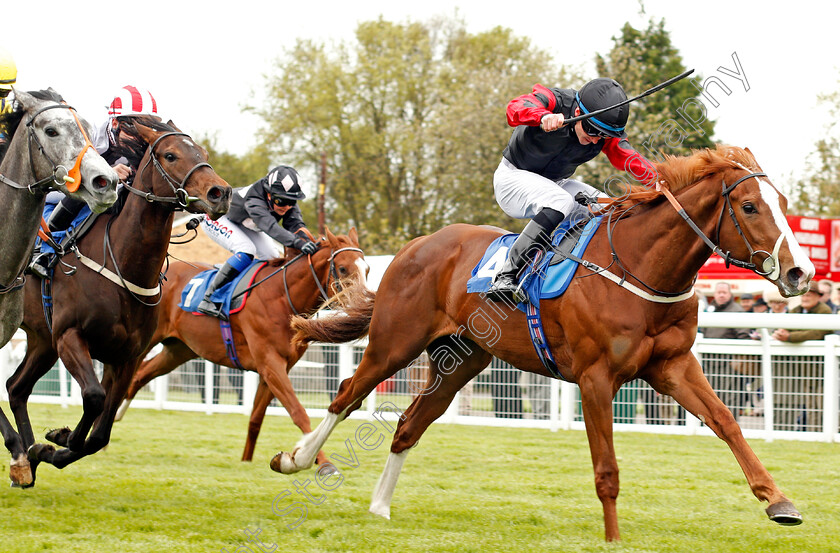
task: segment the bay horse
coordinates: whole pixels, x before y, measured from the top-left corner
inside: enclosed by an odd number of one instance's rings
[[[41,461],[61,468],[104,447],[109,441],[114,416],[156,325],[162,277],[175,210],[185,210],[217,217],[228,211],[232,190],[207,162],[207,152],[174,126],[146,117],[137,119],[134,125],[139,136],[148,144],[133,183],[124,185],[122,208],[109,211],[99,216],[88,231],[77,241],[76,248],[66,254],[77,270],[66,272],[57,266],[52,279],[53,315],[51,328],[46,319],[40,280],[32,279],[25,286],[25,314],[22,326],[27,336],[27,349],[24,358],[8,381],[9,401],[30,462],[34,485],[35,469]],[[50,431],[45,438],[63,448],[57,450],[50,444],[36,444],[27,409],[27,402],[35,384],[59,358],[81,387],[83,414],[75,429],[63,428]],[[101,383],[95,375],[92,358],[104,363],[104,372]]]
[[[3,237],[0,247],[0,347],[7,344],[23,320],[24,296],[22,288],[24,280],[23,273],[29,262],[48,190],[58,190],[85,201],[93,211],[100,212],[113,204],[117,197],[115,190],[118,178],[114,171],[92,146],[89,139],[91,126],[53,90],[28,92],[15,90],[15,98],[20,109],[3,115],[0,125],[5,126],[11,139],[5,148],[0,166],[0,202],[6,215],[0,221],[0,233]],[[32,480],[27,460],[18,437],[4,413],[0,409],[0,428],[9,450],[15,452],[9,466],[13,485],[28,485]]]
[[[795,239],[785,217],[787,200],[771,183],[748,150],[726,145],[658,163],[658,188],[617,200],[611,219],[595,233],[583,257],[595,272],[580,267],[563,296],[541,302],[544,330],[563,379],[578,384],[598,495],[603,507],[606,541],[620,540],[616,504],[619,488],[618,468],[613,443],[611,402],[622,384],[641,377],[662,395],[670,395],[727,443],[741,467],[755,497],[770,504],[765,511],[775,523],[801,524],[801,515],[782,492],[746,442],[731,412],[714,393],[690,349],[696,336],[698,305],[692,289],[697,273],[714,248],[731,263],[749,267],[777,286],[784,296],[805,293],[815,268]],[[409,242],[390,264],[375,295],[355,289],[347,289],[344,315],[316,320],[294,319],[300,341],[343,342],[369,334],[369,344],[355,374],[343,382],[326,418],[288,453],[278,453],[274,462],[285,474],[311,467],[313,458],[337,424],[358,407],[374,387],[427,351],[431,360],[427,385],[404,413],[395,432],[387,463],[372,498],[371,511],[389,519],[391,498],[408,450],[446,409],[458,390],[485,368],[493,355],[522,370],[550,376],[531,343],[524,313],[511,305],[490,302],[479,294],[466,292],[466,283],[488,245],[503,233],[498,229],[457,224]]]
[[[311,312],[348,282],[356,281],[365,286],[369,268],[360,249],[356,229],[352,228],[347,236],[335,235],[326,228],[326,236],[316,241],[321,246],[310,258],[289,248],[289,261],[277,269],[284,259],[273,260],[256,274],[255,282],[262,282],[251,290],[245,308],[229,317],[238,360],[242,369],[257,372],[261,377],[250,418],[242,461],[251,461],[266,409],[273,397],[277,398],[289,414],[293,422],[305,433],[311,432],[310,419],[295,393],[288,373],[308,348],[304,344],[292,344],[291,318],[294,314]],[[202,264],[174,262],[167,273],[168,286],[164,292],[156,329],[148,347],[161,343],[164,349],[153,357],[142,362],[136,372],[117,416],[119,420],[138,391],[154,378],[170,372],[190,359],[201,357],[214,363],[238,369],[229,356],[221,337],[219,319],[188,313],[178,306],[184,286],[197,274],[210,267]],[[322,452],[316,457],[319,464],[327,460]]]

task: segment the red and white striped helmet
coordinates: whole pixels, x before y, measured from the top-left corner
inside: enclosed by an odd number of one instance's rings
[[[157,105],[156,101],[152,95],[148,90],[138,88],[134,86],[128,85],[121,88],[108,107],[108,114],[110,118],[122,116],[145,115],[158,115]]]

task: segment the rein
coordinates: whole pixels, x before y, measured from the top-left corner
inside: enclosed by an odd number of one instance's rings
[[[340,253],[347,251],[354,251],[364,254],[361,249],[353,247],[345,247],[332,251],[329,261],[329,268],[327,277],[326,286],[322,285],[312,262],[311,255],[307,256],[309,263],[309,268],[321,296],[324,301],[330,299],[325,288],[329,287],[330,279],[334,280],[338,291],[342,290],[335,265],[335,257]],[[283,272],[283,280],[284,290],[291,308],[295,315],[300,315],[293,303],[287,280],[286,269],[299,259],[306,255],[301,253],[262,279],[249,286],[233,296],[232,300],[245,294],[260,284],[271,278],[278,273]]]

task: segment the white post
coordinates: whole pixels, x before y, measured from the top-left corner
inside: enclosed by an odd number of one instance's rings
[[[575,395],[576,384],[564,381],[559,383],[560,391],[560,427],[564,430],[569,430],[574,419]]]
[[[154,394],[155,408],[162,411],[164,404],[168,399],[169,375],[168,373],[158,377],[152,381],[154,388]]]
[[[354,346],[351,344],[342,344],[338,345],[338,360],[339,364],[338,371],[339,384],[344,380],[351,377],[355,371],[353,360]],[[328,348],[332,346],[324,346]]]
[[[699,419],[687,410],[683,408],[685,412],[685,425],[687,434],[692,435],[696,434],[700,428],[700,423]],[[697,338],[692,346],[691,351],[702,367],[702,360],[698,348],[698,341],[703,337],[702,333],[698,333]]]
[[[214,413],[213,404],[213,373],[214,365],[211,361],[204,360],[205,386],[205,411],[208,415]]]
[[[251,371],[244,371],[243,380],[243,412],[246,416],[250,416],[259,382],[259,374]]]
[[[555,432],[559,430],[560,426],[560,414],[559,410],[561,405],[560,398],[560,380],[553,378],[549,381],[550,387],[550,398],[549,407],[550,411],[549,416],[549,427],[551,431]]]
[[[62,408],[67,408],[69,405],[70,394],[68,388],[68,373],[61,362],[59,364],[58,374],[59,376],[59,390],[60,404]]]
[[[764,424],[766,435],[766,441],[771,442],[774,438],[774,417],[775,407],[772,372],[772,363],[771,340],[770,331],[766,328],[760,328],[762,349],[761,366],[762,384],[764,400]]]
[[[825,441],[832,442],[838,430],[838,371],[837,348],[840,343],[840,337],[836,333],[825,336],[824,378],[823,389],[823,431]]]

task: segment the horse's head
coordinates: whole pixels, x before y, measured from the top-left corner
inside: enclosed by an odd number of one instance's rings
[[[327,281],[327,293],[331,297],[339,291],[353,283],[359,283],[366,285],[367,276],[370,269],[364,258],[364,254],[359,245],[358,236],[355,228],[351,228],[347,235],[334,235],[329,229],[325,230],[326,235],[315,241],[320,245],[319,249],[312,257],[313,264],[317,267],[325,266],[329,274]]]
[[[769,178],[760,168],[749,150],[729,147],[725,156],[733,161],[730,167],[723,171],[722,192],[724,204],[717,226],[717,242],[723,251],[730,251],[732,258],[754,265],[749,267],[761,276],[774,283],[785,297],[807,292],[810,280],[815,276],[815,267],[796,239],[786,219],[787,199],[771,182]]]
[[[90,125],[76,113],[73,108],[65,104],[53,89],[36,93],[15,92],[15,96],[24,113],[6,157],[15,155],[30,164],[32,176],[37,182],[43,180],[52,188],[62,191],[86,202],[94,212],[102,212],[116,201],[117,174],[97,152],[90,141]]]
[[[170,122],[164,125],[151,118],[137,118],[133,123],[134,130],[149,146],[138,169],[138,176],[135,182],[140,194],[149,193],[148,199],[165,202],[171,202],[191,213],[207,213],[213,220],[228,212],[233,189],[213,169],[208,162],[208,152],[194,142],[187,134],[180,131]],[[141,180],[146,189],[139,189]]]

